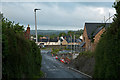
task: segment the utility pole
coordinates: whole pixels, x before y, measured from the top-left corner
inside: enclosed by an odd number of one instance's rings
[[[71,54],[72,52],[72,34],[71,36]]]
[[[105,22],[105,15],[104,17],[104,24]]]
[[[74,35],[74,54],[75,52],[75,33]]]
[[[35,15],[35,25],[36,37],[36,44],[38,41],[38,39],[37,36],[38,38],[37,33],[37,26],[36,15],[36,11],[38,10],[42,10],[40,9],[34,9]]]
[[[62,51],[62,43],[63,37],[61,35],[60,40],[60,48]]]

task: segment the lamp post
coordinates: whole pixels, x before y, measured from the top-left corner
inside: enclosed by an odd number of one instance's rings
[[[71,37],[71,54],[72,52],[72,35],[70,35]]]
[[[75,47],[75,33],[74,35],[74,55],[76,50]]]
[[[35,25],[36,37],[36,44],[38,42],[37,37],[37,27],[36,16],[36,11],[38,10],[42,10],[40,9],[34,9],[35,15]]]

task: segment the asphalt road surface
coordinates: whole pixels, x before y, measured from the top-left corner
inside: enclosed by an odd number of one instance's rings
[[[42,65],[41,69],[45,74],[45,78],[87,78],[87,77],[79,73],[69,69],[66,65],[55,59],[55,57],[52,57],[50,53],[45,53],[47,52],[42,51],[41,55],[42,53]]]

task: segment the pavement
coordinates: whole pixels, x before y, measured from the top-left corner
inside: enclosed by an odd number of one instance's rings
[[[80,78],[78,79],[83,78],[88,78],[88,77],[75,71],[70,69],[63,63],[62,63],[56,59],[54,58],[56,57],[52,57],[51,53],[47,53],[47,51],[41,51],[42,59],[42,65],[41,69],[45,74],[45,78]]]

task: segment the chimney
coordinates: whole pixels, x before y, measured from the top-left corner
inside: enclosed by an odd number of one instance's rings
[[[27,29],[27,34],[30,34],[30,30],[29,23]]]
[[[59,40],[59,37],[56,38]]]
[[[30,30],[29,23],[26,31],[27,36],[26,34],[28,40],[29,38],[30,40]]]

